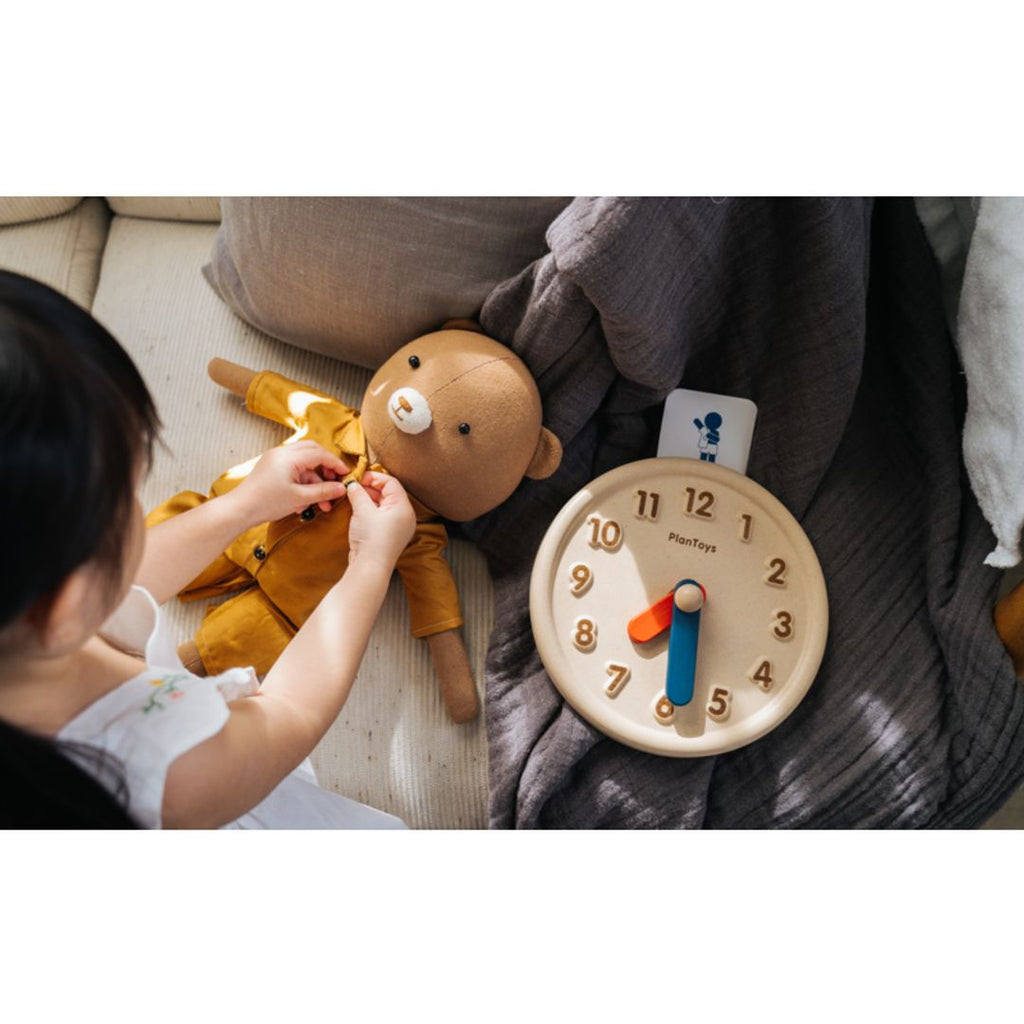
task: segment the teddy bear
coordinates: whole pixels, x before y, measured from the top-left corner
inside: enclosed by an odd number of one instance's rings
[[[375,372],[356,411],[330,395],[266,370],[258,372],[221,359],[212,360],[207,371],[215,382],[244,398],[247,409],[293,430],[286,443],[308,437],[339,455],[357,481],[368,468],[394,475],[403,483],[416,513],[416,533],[396,565],[409,603],[413,636],[426,638],[448,715],[459,724],[476,718],[480,706],[459,627],[463,624],[456,588],[444,552],[448,537],[442,519],[458,522],[473,519],[500,505],[525,478],[544,479],[559,467],[562,450],[558,438],[542,424],[541,402],[535,381],[524,363],[505,346],[486,336],[475,322],[459,320],[404,345]],[[184,663],[193,671],[209,674],[248,664],[263,676],[347,565],[348,501],[336,501],[328,513],[313,505],[301,512],[247,531],[178,594],[183,601],[234,595],[209,609],[194,639],[178,649]],[[160,505],[146,517],[151,526],[238,486],[254,461],[224,472],[205,495],[186,490]]]

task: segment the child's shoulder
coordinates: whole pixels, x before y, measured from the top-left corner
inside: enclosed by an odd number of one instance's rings
[[[65,725],[56,739],[89,772],[98,761],[115,764],[129,792],[129,812],[141,825],[159,827],[164,778],[173,760],[221,730],[230,716],[228,702],[257,692],[258,682],[252,669],[234,669],[215,677],[197,677],[182,666],[151,595],[136,586],[102,631],[103,637],[126,652],[143,656],[139,672],[101,696]]]
[[[101,745],[116,753],[119,746],[159,742],[163,748],[171,738],[174,746],[183,750],[209,736],[222,727],[228,716],[227,702],[256,691],[257,685],[249,670],[235,670],[220,677],[200,678],[183,669],[148,668],[119,685],[86,708],[61,730],[59,740]]]
[[[57,740],[87,772],[97,765],[113,766],[127,788],[129,814],[144,827],[159,827],[164,783],[171,764],[187,751],[220,732],[230,717],[229,701],[256,691],[257,685],[251,670],[237,669],[218,677],[202,678],[185,671],[148,668],[97,700],[63,728]]]

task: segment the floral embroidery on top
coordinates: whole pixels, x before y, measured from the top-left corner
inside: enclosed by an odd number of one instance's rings
[[[178,683],[188,678],[187,674],[178,673],[151,680],[151,685],[160,688],[150,695],[148,700],[140,709],[143,714],[147,714],[155,708],[162,710],[166,710],[166,704],[162,702],[160,698],[168,697],[173,700],[179,699],[185,696],[185,692],[179,688]]]

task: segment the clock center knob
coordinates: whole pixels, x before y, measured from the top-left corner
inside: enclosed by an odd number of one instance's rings
[[[690,613],[698,611],[703,605],[705,601],[705,596],[701,587],[695,583],[685,583],[676,589],[674,596],[675,605],[681,612]]]

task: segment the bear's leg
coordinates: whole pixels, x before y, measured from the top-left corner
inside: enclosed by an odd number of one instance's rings
[[[208,612],[195,636],[194,644],[200,656],[206,674],[213,675],[235,667],[253,667],[260,678],[267,673],[297,631],[295,626],[279,611],[258,587],[251,588],[215,607]]]
[[[207,675],[198,646],[194,640],[188,640],[179,645],[177,653],[185,669],[194,675],[203,677]]]

